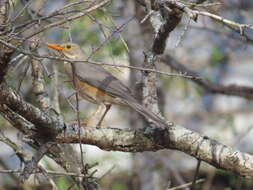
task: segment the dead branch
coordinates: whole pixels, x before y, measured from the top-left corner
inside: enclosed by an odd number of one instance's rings
[[[167,190],[176,190],[183,189],[187,187],[192,186],[192,182],[190,182],[176,187],[171,188],[167,188]],[[198,179],[197,181],[196,179],[196,184],[202,183],[206,180],[204,179]]]
[[[250,24],[241,24],[231,20],[224,18],[223,17],[209,12],[196,10],[190,8],[195,6],[189,6],[189,7],[185,4],[181,2],[174,0],[166,0],[168,1],[164,1],[164,4],[171,8],[172,6],[175,10],[175,8],[183,12],[193,20],[196,21],[199,15],[208,17],[217,22],[223,25],[228,27],[236,32],[238,32],[240,35],[245,37],[246,39],[247,40],[252,43],[253,39],[252,38],[249,34],[245,32],[245,29],[249,29],[249,30],[253,31],[253,26]]]
[[[185,74],[193,77],[188,79],[194,82],[203,88],[210,93],[219,94],[229,95],[242,97],[248,99],[253,99],[253,87],[238,85],[234,84],[228,85],[216,84],[204,79],[196,72],[179,63],[174,59],[168,55],[165,56],[160,59],[165,63],[163,64],[165,64],[181,73],[185,73]]]

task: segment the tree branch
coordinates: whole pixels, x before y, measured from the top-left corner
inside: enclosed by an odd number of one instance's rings
[[[179,150],[196,158],[206,162],[218,168],[220,168],[234,172],[246,178],[253,179],[253,156],[250,155],[231,148],[216,141],[217,140],[210,139],[195,132],[189,130],[181,126],[180,125],[169,127],[167,135],[161,136],[158,144],[154,133],[148,136],[141,130],[136,131],[111,128],[101,128],[99,129],[91,127],[85,127],[81,128],[81,142],[84,144],[88,144],[95,145],[104,150],[113,151],[135,152],[156,151],[166,149],[174,149]],[[57,136],[56,141],[60,143],[79,143],[80,140],[77,134],[78,132],[78,126],[72,126],[67,126],[65,133]]]
[[[226,19],[218,15],[203,11],[195,10],[191,9],[193,6],[191,8],[186,6],[184,3],[174,0],[168,0],[164,2],[164,4],[171,8],[171,7],[175,9],[175,8],[185,13],[192,19],[196,22],[199,15],[204,16],[206,16],[217,22],[222,24],[239,33],[240,35],[245,37],[246,39],[247,40],[252,43],[253,41],[252,37],[247,33],[246,34],[245,29],[250,29],[248,30],[253,31],[253,26],[250,24],[241,24],[228,19]],[[197,0],[197,3],[202,3],[201,0],[198,2]]]
[[[38,103],[39,107],[42,111],[48,111],[50,107],[51,104],[50,99],[46,90],[45,86],[45,82],[43,76],[42,65],[43,63],[35,59],[30,58],[30,61],[32,73],[31,72],[32,80],[32,86],[33,92],[35,96],[36,102]],[[34,39],[32,43],[29,44],[29,47],[32,53],[37,53],[37,49],[39,44],[38,39]]]
[[[182,12],[177,9],[174,8],[174,6],[168,5],[170,7],[167,7],[167,5],[166,1],[160,0],[156,2],[155,9],[159,10],[159,14],[153,14],[151,17],[151,21],[153,20],[152,24],[156,32],[155,38],[153,42],[152,49],[155,55],[156,54],[163,54],[164,51],[166,46],[167,39],[171,31],[173,31],[177,25],[178,25],[181,20],[182,16]]]
[[[253,87],[251,87],[239,85],[234,84],[228,85],[215,84],[209,81],[204,79],[197,73],[191,70],[183,65],[179,63],[174,59],[168,55],[167,55],[163,57],[162,56],[161,61],[173,69],[177,70],[181,73],[192,76],[192,77],[187,78],[190,80],[194,82],[203,88],[210,93],[219,94],[229,95],[242,97],[248,99],[253,99]]]
[[[49,139],[54,137],[58,133],[62,130],[64,129],[64,123],[61,119],[54,117],[50,117],[49,114],[41,112],[38,108],[35,107],[28,103],[24,102],[18,94],[17,94],[5,84],[4,83],[0,85],[0,104],[8,106],[10,109],[20,115],[28,121],[34,124],[40,135],[44,137]]]

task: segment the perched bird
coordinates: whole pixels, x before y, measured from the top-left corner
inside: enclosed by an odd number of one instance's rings
[[[169,126],[165,121],[155,114],[140,104],[132,94],[130,89],[108,71],[101,66],[87,62],[85,62],[86,57],[84,53],[78,44],[73,43],[69,43],[57,44],[48,43],[47,45],[48,47],[58,51],[62,54],[67,58],[74,61],[83,60],[79,62],[64,62],[65,69],[71,80],[75,79],[75,87],[79,95],[83,98],[95,104],[99,105],[104,104],[107,108],[99,122],[97,126],[100,126],[103,119],[110,108],[112,104],[124,105],[128,106],[139,113],[159,128],[164,129]]]

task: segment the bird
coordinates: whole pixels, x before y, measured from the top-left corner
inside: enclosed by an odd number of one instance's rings
[[[84,99],[92,103],[99,105],[105,105],[106,109],[100,120],[97,125],[99,128],[105,116],[111,107],[112,104],[124,105],[129,107],[136,111],[149,121],[155,125],[155,127],[163,130],[168,127],[168,123],[157,115],[139,103],[137,99],[134,96],[129,88],[107,70],[100,65],[95,64],[85,61],[87,57],[79,45],[75,43],[66,43],[59,44],[53,43],[47,43],[47,47],[56,50],[62,54],[66,58],[74,61],[64,61],[64,67],[66,72],[70,79],[75,81],[75,89],[80,96]]]

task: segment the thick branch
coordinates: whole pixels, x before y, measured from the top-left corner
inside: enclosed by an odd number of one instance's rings
[[[124,130],[112,128],[105,128],[99,129],[91,127],[83,127],[81,131],[81,142],[84,144],[90,144],[95,145],[104,150],[116,151],[133,152],[156,151],[169,148],[179,150],[206,162],[216,167],[231,171],[247,178],[253,179],[253,156],[250,155],[231,148],[216,141],[203,136],[180,126],[173,126],[168,129],[167,135],[161,136],[159,146],[155,138],[155,133],[147,136],[141,131]],[[79,143],[80,141],[78,134],[78,126],[68,126],[64,134],[57,136],[57,141],[61,143]]]
[[[157,1],[156,5],[156,9],[160,10],[159,11],[159,14],[153,14],[153,16],[151,16],[151,21],[154,20],[152,23],[153,23],[154,28],[156,31],[155,39],[154,39],[152,47],[152,53],[153,51],[155,55],[158,54],[163,54],[164,51],[166,46],[167,39],[171,31],[173,31],[177,25],[178,25],[181,20],[182,16],[181,11],[177,10],[178,9],[173,9],[175,7],[168,7],[172,9],[169,11],[167,9],[165,1]],[[160,24],[157,23],[161,22],[160,23]],[[161,18],[163,19],[158,19]]]
[[[4,104],[10,108],[10,109],[23,117],[28,121],[34,124],[36,128],[40,133],[39,134],[45,137],[50,138],[54,137],[56,134],[64,128],[64,122],[57,118],[50,117],[49,114],[43,113],[37,108],[23,101],[19,95],[17,94],[11,89],[4,84],[3,83],[0,87],[0,104]]]
[[[200,75],[181,64],[179,63],[171,57],[167,55],[161,59],[164,63],[173,69],[190,76],[188,79],[194,82],[199,85],[207,91],[211,93],[229,95],[238,96],[249,99],[253,99],[253,87],[251,87],[239,85],[234,84],[228,85],[215,84],[207,80],[203,79]]]
[[[36,131],[36,127],[21,116],[13,111],[5,105],[0,105],[0,112],[3,117],[7,120],[17,129],[22,132],[25,136],[29,137],[29,141],[26,142],[32,147],[36,149],[40,149],[41,145],[43,146],[45,144],[44,139],[40,139],[36,137],[40,136],[34,131]],[[68,172],[72,172],[79,173],[76,171],[80,168],[78,167],[77,167],[79,162],[77,160],[73,160],[73,155],[75,158],[75,154],[69,149],[70,146],[63,144],[65,145],[58,145],[58,144],[54,146],[54,147],[49,149],[47,155],[53,159]],[[75,178],[72,179],[75,181]],[[35,161],[37,160],[32,160]]]

